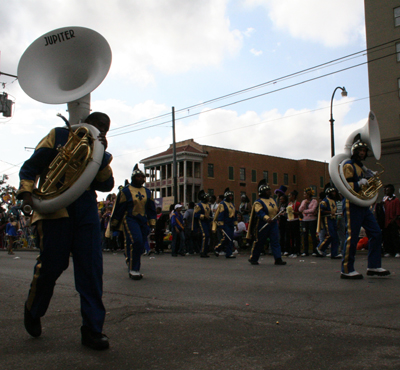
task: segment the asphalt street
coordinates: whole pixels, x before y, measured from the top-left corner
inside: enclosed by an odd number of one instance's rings
[[[392,275],[386,278],[366,277],[367,253],[357,253],[356,269],[365,275],[363,281],[340,280],[340,261],[327,258],[306,257],[294,259],[286,258],[287,266],[274,266],[272,256],[263,256],[259,266],[249,265],[247,252],[241,253],[235,260],[212,256],[205,260],[197,256],[173,257],[169,254],[142,258],[143,280],[135,281],[128,278],[123,254],[104,253],[104,301],[107,311],[104,331],[110,339],[110,349],[100,353],[80,345],[80,311],[79,298],[74,286],[72,260],[70,266],[58,280],[50,307],[42,320],[43,332],[40,338],[32,338],[26,333],[23,323],[23,307],[28,291],[37,252],[31,251],[18,251],[12,256],[0,251],[1,306],[0,313],[0,370],[35,369],[128,369],[132,370],[143,369],[297,369],[400,369],[400,304],[400,259],[383,258],[383,266],[391,271]]]

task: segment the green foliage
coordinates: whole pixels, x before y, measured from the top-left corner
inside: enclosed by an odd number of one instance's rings
[[[17,189],[11,185],[7,184],[8,176],[4,173],[0,179],[0,206],[11,204],[16,201],[15,196]]]

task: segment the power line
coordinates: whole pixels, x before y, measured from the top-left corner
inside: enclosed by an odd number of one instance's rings
[[[301,115],[307,114],[322,110],[328,109],[331,107],[329,106],[314,109],[305,111],[290,115],[286,115],[286,116],[273,119],[266,120],[259,122],[226,130],[213,133],[206,135],[194,137],[192,138],[195,140],[207,137],[218,135],[225,133],[243,129],[247,129],[250,127],[282,120],[295,117]],[[394,93],[398,93],[398,89],[386,92],[349,101],[341,103],[337,103],[336,106],[344,105],[364,100],[376,97],[390,94]],[[145,151],[149,151],[165,147],[165,145],[161,145],[163,146],[159,146],[151,148],[139,150],[114,156],[115,158],[118,157],[140,153]]]
[[[301,81],[297,83],[280,88],[260,94],[243,99],[220,106],[203,111],[175,119],[176,121],[184,119],[206,113],[240,103],[260,97],[281,91],[304,84],[313,81],[332,75],[338,73],[348,70],[373,62],[377,61],[390,56],[398,54],[396,52],[383,56],[361,63],[332,72],[319,76],[311,78],[307,80]],[[171,122],[169,120],[160,123],[138,129],[123,132],[107,136],[110,137],[114,137],[142,130],[153,127],[160,126]]]
[[[361,55],[358,55],[376,49],[376,51],[380,51],[390,47],[393,42],[400,40],[399,38],[393,40],[350,54],[343,57],[337,58],[330,61],[293,73],[269,81],[244,89],[199,103],[191,106],[176,110],[176,113],[190,110],[214,102],[257,89],[272,84],[282,81],[314,71],[351,60]],[[110,132],[120,130],[124,128],[159,119],[170,115],[170,113],[166,113],[161,115],[139,121],[138,122],[126,125],[110,130]],[[148,127],[152,127],[164,124],[166,122],[150,126]],[[124,133],[108,136],[110,137],[117,136]],[[192,115],[183,117],[186,118],[191,117]],[[135,132],[133,131],[127,131],[126,133]],[[370,62],[366,62],[359,65],[365,64]],[[227,104],[221,107],[229,106]],[[239,101],[245,101],[247,99]],[[341,72],[342,70],[337,72]]]

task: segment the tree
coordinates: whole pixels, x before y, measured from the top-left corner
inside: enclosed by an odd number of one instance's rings
[[[15,205],[16,201],[16,195],[17,189],[11,185],[7,184],[8,176],[4,173],[0,179],[0,206],[2,207],[8,205]]]

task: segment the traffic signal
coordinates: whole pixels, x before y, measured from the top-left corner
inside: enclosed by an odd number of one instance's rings
[[[12,113],[12,106],[13,102],[12,101],[8,99],[8,95],[5,93],[1,94],[0,95],[0,113],[2,113],[4,117],[11,117]]]

